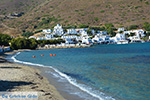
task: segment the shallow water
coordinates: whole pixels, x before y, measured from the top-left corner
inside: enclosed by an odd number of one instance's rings
[[[83,87],[80,89],[85,89],[86,92],[90,92],[91,94],[92,95],[100,99],[108,99],[131,100],[146,100],[150,99],[150,47],[150,43],[143,43],[141,44],[136,44],[114,45],[98,45],[93,47],[87,48],[80,48],[60,49],[46,50],[28,51],[22,52],[18,55],[16,57],[17,60],[39,64],[49,67],[51,66],[61,72],[63,77],[68,78],[68,80],[72,82],[72,84],[76,85],[79,87]],[[56,54],[56,56],[51,57],[50,54]],[[35,58],[31,57],[35,54]],[[41,57],[41,55],[42,54],[45,56]]]

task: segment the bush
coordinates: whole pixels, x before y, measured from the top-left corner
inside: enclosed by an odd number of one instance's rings
[[[9,43],[11,40],[12,39],[9,35],[0,33],[0,45],[9,46]]]
[[[56,40],[38,40],[38,42],[37,40],[38,44],[42,45],[49,44],[56,44],[65,43],[65,41],[61,39],[56,39],[58,40],[54,39]]]
[[[16,39],[12,39],[11,42],[11,48],[15,50],[22,49],[36,49],[37,45],[37,41],[34,39],[28,39],[22,38],[18,38]]]
[[[135,36],[135,33],[130,33],[130,36]]]
[[[148,22],[144,22],[143,27],[146,31],[150,31],[150,23]]]
[[[97,22],[99,20],[98,17],[96,17],[93,19]]]
[[[106,11],[102,10],[99,12],[103,13]]]
[[[29,32],[24,32],[22,35],[22,36],[27,37],[34,35],[34,33],[32,32],[27,31]]]
[[[82,24],[78,26],[80,27],[78,28],[88,28],[89,26],[84,24]]]
[[[139,28],[138,27],[138,25],[131,25],[131,27],[130,25],[128,29],[130,30]]]
[[[87,32],[89,36],[92,36],[93,35],[91,31],[91,30],[88,29]]]

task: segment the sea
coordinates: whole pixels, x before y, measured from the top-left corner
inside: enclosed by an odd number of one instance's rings
[[[52,69],[54,71],[45,71],[45,73],[53,75],[55,77],[59,78],[59,82],[64,83],[62,82],[67,82],[78,89],[77,91],[69,90],[69,94],[70,93],[80,96],[82,100],[150,100],[150,43],[135,43],[131,44],[122,44],[116,45],[118,44],[104,45],[94,45],[93,47],[83,48],[75,48],[57,49],[43,50],[39,50],[19,52],[10,58],[15,62],[30,65],[46,68]],[[55,55],[56,56],[51,56],[50,54]],[[85,92],[85,97],[84,95]]]

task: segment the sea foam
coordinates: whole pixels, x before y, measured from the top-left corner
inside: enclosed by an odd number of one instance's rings
[[[115,99],[109,96],[107,96],[103,93],[92,89],[92,88],[88,86],[83,84],[77,83],[76,79],[70,78],[72,77],[68,76],[65,74],[61,72],[57,69],[51,66],[47,66],[40,64],[36,64],[34,63],[21,61],[16,59],[16,56],[20,54],[20,52],[17,53],[13,56],[11,58],[13,61],[19,63],[28,65],[37,66],[44,67],[48,67],[52,69],[62,77],[63,77],[71,84],[77,87],[81,90],[89,94],[94,97],[99,99],[100,100],[115,100]]]

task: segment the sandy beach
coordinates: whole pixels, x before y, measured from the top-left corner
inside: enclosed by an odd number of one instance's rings
[[[37,69],[24,65],[22,65],[10,62],[4,59],[7,55],[14,53],[15,52],[8,52],[10,53],[0,54],[0,91],[9,92],[37,92],[38,94],[38,99],[41,100],[64,100],[64,99],[59,93],[54,86],[50,84],[50,83],[46,78],[39,74],[42,73]]]

